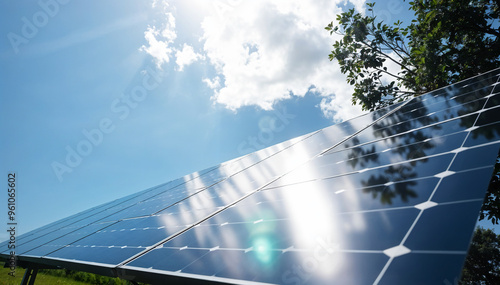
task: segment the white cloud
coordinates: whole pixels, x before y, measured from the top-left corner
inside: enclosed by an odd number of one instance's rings
[[[184,66],[185,66],[189,65],[198,60],[206,58],[204,56],[195,52],[194,51],[193,47],[189,45],[184,43],[182,50],[177,50],[175,55],[176,59],[176,62],[179,67],[178,71],[183,71]]]
[[[364,0],[350,0],[350,2],[354,5],[356,10],[359,11],[360,11],[361,14],[365,14],[366,10],[364,9],[366,6],[366,1]]]
[[[176,38],[177,37],[175,29],[176,28],[174,16],[170,13],[165,13],[166,20],[164,29],[163,29],[161,33],[164,38],[169,42],[173,42]]]
[[[238,1],[221,12],[205,17],[202,23],[204,50],[209,61],[216,68],[217,78],[203,80],[214,92],[212,99],[232,110],[248,105],[256,105],[269,111],[275,102],[295,96],[304,96],[313,85],[317,94],[325,97],[320,106],[325,115],[335,120],[350,118],[361,113],[360,108],[351,106],[352,89],[347,84],[336,63],[328,61],[328,55],[336,38],[323,29],[342,10],[337,6],[345,1],[316,0],[255,0],[253,1]],[[357,7],[362,7],[363,0],[350,1]]]
[[[145,38],[149,44],[149,48],[144,45],[139,49],[144,51],[151,55],[155,60],[159,69],[164,63],[168,63],[173,50],[169,45],[173,43],[177,36],[175,29],[175,20],[174,16],[170,13],[165,13],[166,20],[163,29],[157,29],[154,25],[153,27],[149,26],[145,33]]]
[[[350,98],[338,98],[335,96],[330,96],[322,99],[319,106],[325,117],[330,118],[335,122],[340,122],[353,117],[360,114],[358,107],[351,104]]]
[[[153,8],[155,8],[159,6],[164,7],[168,7],[168,2],[164,0],[153,0],[152,5]]]
[[[211,89],[216,89],[220,88],[220,77],[216,76],[213,80],[206,78],[202,79],[203,82]]]

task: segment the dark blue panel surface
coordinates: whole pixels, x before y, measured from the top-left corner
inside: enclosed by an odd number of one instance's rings
[[[500,143],[493,125],[500,121],[493,108],[483,109],[495,87],[491,83],[497,76],[475,82],[463,83],[416,98],[397,112],[375,122],[354,136],[341,141],[336,140],[324,154],[309,156],[308,160],[288,168],[277,180],[239,202],[169,241],[126,264],[132,268],[152,268],[169,272],[179,272],[232,279],[273,283],[300,282],[296,284],[401,284],[404,276],[416,277],[407,284],[425,284],[456,278],[464,259]],[[427,260],[430,256],[438,256],[437,260],[448,260],[441,270],[426,277],[420,266],[415,266],[415,260]],[[325,259],[320,262],[314,258],[315,248],[330,243],[332,254],[324,253]],[[327,145],[331,137],[315,135],[311,141],[316,145]],[[346,266],[356,256],[365,258],[357,261],[364,270],[354,265]],[[471,176],[482,181],[470,187]],[[307,264],[311,270],[300,272]],[[412,271],[406,275],[401,268]],[[321,149],[306,145],[316,151]]]
[[[500,146],[499,69],[420,96],[404,103],[397,104],[235,159],[91,209],[33,231],[19,238],[19,258],[39,258],[40,263],[49,260],[98,264],[114,267],[124,278],[133,279],[140,275],[161,284],[166,276],[175,276],[189,283],[189,278],[240,284],[248,282],[282,284],[440,284],[455,283],[459,275]]]

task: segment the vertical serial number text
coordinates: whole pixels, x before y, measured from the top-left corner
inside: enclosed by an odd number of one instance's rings
[[[15,249],[16,245],[16,229],[17,225],[16,216],[16,173],[8,173],[7,177],[8,187],[8,213],[7,231],[9,234],[9,238],[8,249],[10,250],[9,265],[10,271],[8,274],[15,277],[16,265],[17,266]]]

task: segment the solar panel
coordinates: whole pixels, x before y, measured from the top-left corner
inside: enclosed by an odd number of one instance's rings
[[[30,264],[43,264],[99,273],[131,280],[155,283],[164,282],[254,284],[426,284],[453,282],[458,280],[478,215],[500,146],[500,68],[484,74],[412,99],[288,141],[94,208],[38,229],[19,237],[16,252],[20,261]],[[0,254],[8,259],[8,250]]]

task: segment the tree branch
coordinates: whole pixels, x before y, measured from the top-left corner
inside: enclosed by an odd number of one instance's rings
[[[402,68],[406,69],[408,72],[413,73],[407,66],[403,65],[399,62],[394,59],[381,51],[382,49],[383,48],[378,47],[378,48],[380,51],[378,51],[378,54],[390,60],[398,65]],[[361,41],[361,43],[365,45],[367,47],[372,48],[372,46],[366,42],[365,41]],[[397,77],[396,75],[395,77]]]
[[[410,82],[410,81],[406,79],[399,76],[393,74],[389,72],[382,69],[376,68],[378,67],[372,67],[376,70],[382,72],[386,74],[402,81],[409,82]]]

